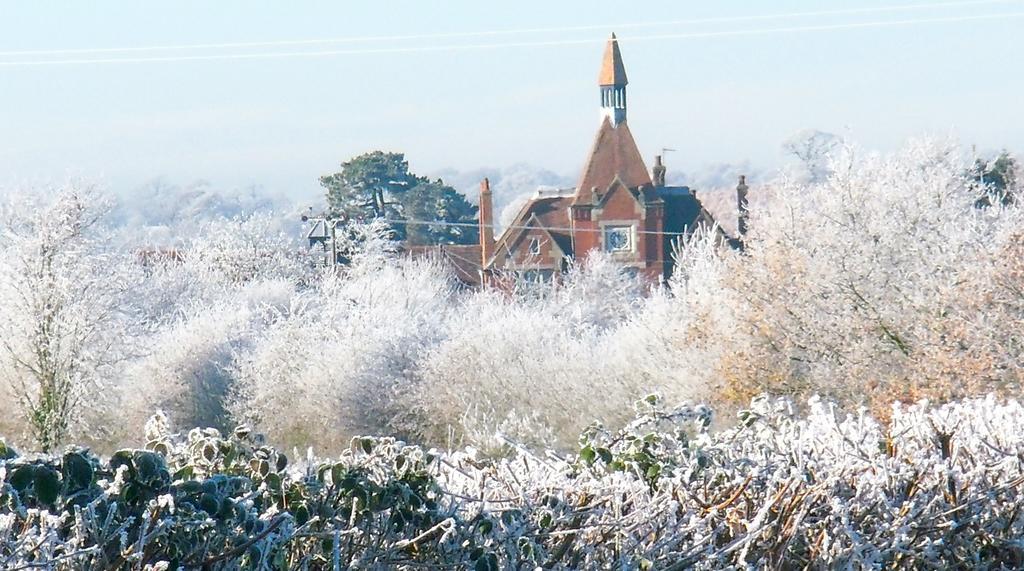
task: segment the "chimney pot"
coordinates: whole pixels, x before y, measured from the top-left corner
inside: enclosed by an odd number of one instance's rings
[[[667,170],[663,163],[661,155],[655,155],[655,163],[652,169],[652,182],[655,187],[664,187],[666,183],[666,172]]]

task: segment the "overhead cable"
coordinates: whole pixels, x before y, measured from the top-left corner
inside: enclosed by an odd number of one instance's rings
[[[448,39],[544,33],[556,33],[597,30],[616,30],[636,28],[715,23],[724,23],[877,13],[1000,4],[1018,3],[1022,0],[964,0],[945,2],[908,4],[871,7],[739,16],[713,17],[595,25],[526,28],[498,30],[399,35],[356,36],[327,38],[182,44],[116,47],[42,49],[0,51],[0,57],[101,53],[120,53],[209,49],[225,49],[270,47],[419,40]]]
[[[483,50],[496,49],[601,44],[605,43],[605,39],[565,39],[481,44],[455,44],[431,46],[417,46],[301,51],[237,53],[128,57],[29,60],[19,61],[0,61],[0,67],[29,67],[75,65],[128,64],[197,61],[278,59],[293,58],[310,58],[334,56]],[[697,39],[750,36],[904,26],[934,23],[949,23],[1018,18],[1024,16],[1024,12],[1006,12],[978,15],[860,22],[723,31],[657,34],[620,38],[619,41],[634,42],[680,39]]]

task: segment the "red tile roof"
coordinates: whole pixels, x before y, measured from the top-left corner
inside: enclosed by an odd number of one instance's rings
[[[594,187],[603,193],[607,190],[617,175],[629,189],[651,184],[650,176],[626,122],[614,127],[606,116],[602,122],[577,188],[577,196],[576,203],[587,204],[592,203]]]
[[[568,230],[571,224],[569,208],[574,198],[570,196],[556,196],[554,197],[541,197],[533,198],[525,204],[497,241],[494,251],[496,257],[505,248],[511,246],[518,236],[524,232],[524,228],[534,215],[540,226],[548,229],[554,240],[566,255],[572,255],[572,239]]]

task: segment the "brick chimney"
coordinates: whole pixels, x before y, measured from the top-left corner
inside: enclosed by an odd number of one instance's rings
[[[666,168],[663,164],[661,155],[657,155],[655,158],[655,162],[652,168],[652,179],[655,187],[664,187],[666,179]]]
[[[749,212],[748,205],[748,192],[749,188],[746,183],[746,175],[740,175],[738,184],[736,188],[737,194],[738,220],[738,232],[741,238],[747,233]]]
[[[479,206],[479,230],[482,265],[486,268],[492,254],[495,245],[494,230],[493,197],[488,178],[484,178],[480,183]]]

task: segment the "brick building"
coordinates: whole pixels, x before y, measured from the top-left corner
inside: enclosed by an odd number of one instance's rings
[[[564,271],[570,258],[581,258],[594,251],[604,251],[624,266],[657,282],[671,274],[673,243],[682,235],[691,233],[701,226],[713,226],[714,220],[689,188],[666,186],[665,169],[660,156],[655,157],[653,170],[648,171],[628,126],[626,89],[628,82],[618,42],[613,34],[607,43],[598,80],[600,99],[600,125],[577,186],[567,189],[538,191],[521,209],[510,224],[499,236],[495,236],[493,204],[489,183],[486,179],[480,184],[480,259],[485,277],[508,273],[552,278]]]

